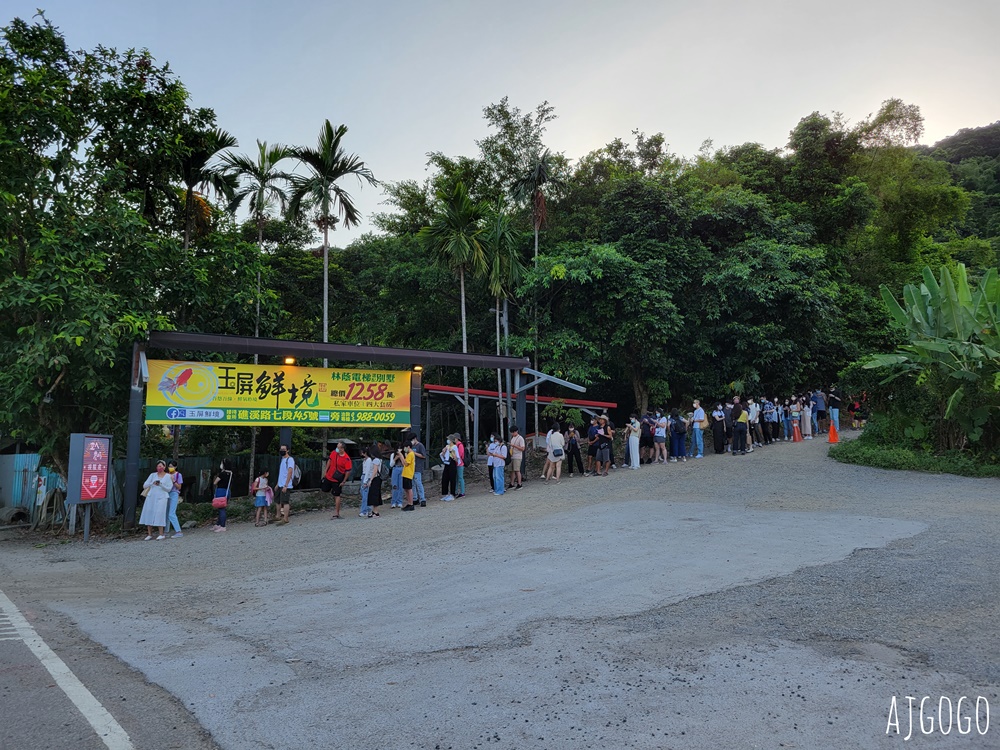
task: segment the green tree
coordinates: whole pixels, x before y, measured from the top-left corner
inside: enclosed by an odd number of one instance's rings
[[[348,131],[346,125],[340,125],[335,129],[328,119],[321,128],[316,148],[294,147],[291,154],[306,168],[307,174],[290,174],[292,189],[288,210],[292,217],[300,216],[307,208],[316,211],[315,222],[323,234],[323,342],[327,343],[329,332],[329,232],[340,220],[346,228],[356,226],[360,221],[360,214],[350,194],[338,183],[347,177],[355,177],[361,185],[366,182],[373,187],[379,185],[373,173],[357,155],[347,153],[341,141]]]
[[[509,327],[509,300],[514,290],[523,277],[525,270],[521,249],[521,236],[514,230],[512,220],[502,200],[499,200],[486,217],[482,241],[486,258],[486,274],[487,288],[495,300],[496,344],[496,354],[500,355],[501,299],[503,300],[503,315],[505,326]],[[503,392],[501,372],[498,368],[497,373],[498,394]],[[510,404],[508,399],[506,409],[509,427]]]
[[[468,342],[466,316],[466,272],[476,276],[484,273],[486,269],[486,257],[483,241],[484,230],[483,223],[488,211],[487,204],[472,202],[463,183],[458,182],[450,193],[442,191],[438,196],[438,210],[434,220],[418,233],[418,238],[432,255],[436,257],[440,265],[456,273],[459,278],[463,353],[468,353]],[[469,394],[468,367],[463,367],[465,436],[471,435],[469,427]]]
[[[177,272],[177,243],[153,228],[162,229],[170,185],[181,177],[177,164],[187,148],[182,139],[184,127],[192,122],[211,124],[211,110],[189,110],[185,88],[165,67],[157,67],[148,53],[118,52],[102,47],[92,52],[70,52],[62,35],[43,16],[31,24],[17,19],[3,29],[0,50],[0,337],[0,427],[36,446],[65,474],[69,433],[91,431],[123,432],[133,341],[151,326],[168,327],[171,323],[165,307],[175,302],[163,291],[163,281]]]

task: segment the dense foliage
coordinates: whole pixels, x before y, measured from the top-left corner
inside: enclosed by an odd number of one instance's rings
[[[665,135],[635,132],[575,159],[546,150],[545,132],[556,113],[547,102],[525,113],[505,99],[485,108],[485,132],[472,155],[428,154],[429,177],[384,186],[389,209],[372,219],[378,231],[329,253],[329,283],[324,287],[324,258],[335,216],[323,197],[342,197],[335,179],[343,173],[375,183],[368,166],[339,147],[347,128],[326,124],[345,169],[317,169],[280,189],[295,157],[307,165],[310,149],[258,145],[259,157],[236,158],[211,109],[194,109],[180,80],[143,50],[75,52],[43,16],[32,23],[16,20],[3,30],[0,54],[0,428],[61,457],[70,430],[123,431],[132,343],[151,327],[220,332],[268,335],[317,340],[323,338],[323,296],[329,293],[330,341],[454,350],[497,351],[536,356],[543,370],[587,385],[589,397],[617,401],[623,409],[740,392],[774,395],[833,382],[847,365],[908,342],[878,291],[920,282],[923,266],[965,268],[973,287],[996,262],[1000,241],[1000,124],[961,132],[932,147],[918,146],[923,124],[918,108],[893,99],[858,124],[815,112],[792,124],[786,149],[768,149],[754,142],[715,150],[709,143],[690,160],[670,153]],[[459,185],[477,211],[473,232],[486,254],[486,263],[460,263],[424,235],[440,224]],[[248,222],[239,225],[224,211],[250,190],[257,198]],[[496,372],[472,370],[472,387],[496,387]],[[462,373],[431,370],[427,381],[458,384]],[[500,310],[509,309],[510,341],[500,341]],[[294,219],[275,216],[286,194],[293,198]],[[966,448],[977,429],[971,422],[954,448]],[[249,429],[227,437],[239,449],[249,443]],[[845,373],[845,382],[864,383],[857,366]]]

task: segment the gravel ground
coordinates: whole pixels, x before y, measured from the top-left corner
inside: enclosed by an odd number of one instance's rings
[[[874,748],[901,742],[909,730],[905,696],[951,698],[984,696],[1000,725],[1000,606],[1000,540],[996,481],[892,472],[836,464],[818,441],[769,447],[746,457],[708,456],[703,460],[545,484],[538,481],[498,499],[484,493],[404,514],[384,508],[383,520],[329,519],[328,513],[301,514],[287,527],[234,526],[225,535],[199,530],[181,540],[153,543],[126,541],[33,547],[14,533],[0,533],[0,585],[61,653],[74,653],[87,684],[132,734],[152,712],[191,737],[191,745],[148,731],[139,747],[299,748],[304,746],[372,748]],[[1000,748],[1000,727],[959,736],[957,724],[949,735],[912,733],[921,746]],[[112,699],[123,687],[144,691],[139,708]],[[892,697],[899,702],[900,735],[886,733]]]

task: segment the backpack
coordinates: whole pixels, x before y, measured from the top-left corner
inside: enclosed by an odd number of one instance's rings
[[[686,434],[687,430],[687,425],[685,421],[681,419],[673,421],[673,429],[676,434]]]
[[[297,487],[300,483],[302,476],[302,472],[297,462],[293,468],[292,483],[293,487]]]
[[[510,466],[512,462],[512,451],[508,448],[506,452],[505,461],[505,466]],[[504,443],[500,443],[500,447],[504,447]]]

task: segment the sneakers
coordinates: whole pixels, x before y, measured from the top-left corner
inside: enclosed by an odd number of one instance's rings
[[[451,495],[448,495],[440,499],[444,502],[449,502],[455,499],[455,497]]]
[[[405,505],[402,507],[402,511],[413,511],[414,509],[414,505]]]
[[[363,512],[359,512],[359,517],[370,517],[370,512],[368,513]]]
[[[144,541],[148,541],[153,540],[153,537],[151,535],[147,535],[144,539]]]
[[[183,533],[179,531],[174,534],[173,534],[171,538],[181,538],[183,537]]]
[[[290,522],[286,519],[282,519],[278,521],[277,520],[276,525],[286,525]]]
[[[458,498],[462,498],[466,496],[466,494],[465,493],[461,493],[454,497]]]
[[[422,501],[419,503],[420,507],[426,507],[426,501]]]
[[[156,540],[163,540],[166,538],[165,535],[161,535],[163,534],[156,536]]]
[[[677,462],[677,458],[673,457],[668,460],[672,463],[676,463]]]
[[[702,459],[704,456],[700,454],[693,457],[696,459]]]
[[[228,528],[224,527],[219,527],[214,530],[216,532],[214,533],[226,532]]]

